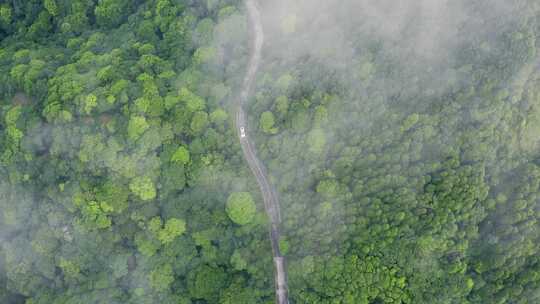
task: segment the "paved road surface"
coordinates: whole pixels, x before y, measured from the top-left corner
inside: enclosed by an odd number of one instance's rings
[[[270,237],[275,270],[275,278],[276,304],[289,304],[288,297],[287,276],[285,258],[281,255],[279,247],[279,241],[280,235],[279,226],[281,221],[280,214],[279,202],[275,191],[268,179],[266,170],[263,164],[257,157],[255,148],[249,137],[247,121],[243,106],[247,101],[252,88],[261,59],[261,53],[264,41],[264,33],[262,27],[260,13],[254,0],[246,0],[246,4],[248,15],[248,27],[250,31],[251,41],[249,62],[244,80],[242,89],[238,103],[235,122],[244,157],[257,181],[262,194],[265,210],[270,220]]]

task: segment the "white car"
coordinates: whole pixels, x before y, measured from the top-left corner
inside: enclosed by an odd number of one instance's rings
[[[241,138],[245,138],[246,136],[245,129],[244,127],[240,127],[240,136]]]

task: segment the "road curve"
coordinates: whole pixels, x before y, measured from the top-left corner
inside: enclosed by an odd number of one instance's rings
[[[270,221],[270,229],[269,233],[271,242],[275,272],[275,282],[276,304],[288,304],[288,293],[286,263],[285,258],[281,255],[279,247],[280,232],[279,228],[281,220],[279,203],[276,192],[269,181],[265,167],[257,157],[255,148],[249,137],[246,114],[243,107],[246,104],[254,83],[255,77],[261,61],[261,53],[264,41],[264,35],[260,13],[254,0],[246,0],[246,5],[248,16],[248,27],[250,32],[251,40],[249,61],[240,96],[236,106],[236,115],[235,122],[237,131],[244,157],[257,181],[262,194],[265,210]]]

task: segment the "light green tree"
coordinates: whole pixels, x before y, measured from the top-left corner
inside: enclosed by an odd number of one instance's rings
[[[275,120],[274,115],[271,111],[266,111],[261,114],[260,121],[260,126],[263,131],[264,132],[268,134],[275,134],[279,131],[278,130],[275,126]]]
[[[163,223],[160,217],[159,216],[155,216],[157,217],[154,217],[148,222],[147,229],[152,233],[156,235],[157,235],[162,228]]]
[[[9,5],[3,4],[4,5],[0,5],[0,21],[5,24],[10,24],[12,20],[12,9]]]
[[[167,244],[171,242],[176,238],[181,235],[186,231],[186,225],[185,221],[175,218],[174,218],[167,220],[167,221],[164,228],[158,232],[158,238],[162,243],[163,244]]]
[[[53,16],[57,16],[58,14],[58,8],[57,4],[55,0],[44,0],[44,5],[45,9],[49,12],[49,14]]]
[[[66,259],[62,257],[59,262],[59,266],[62,270],[65,275],[66,276],[70,278],[76,278],[80,277],[80,267],[74,262]]]
[[[109,180],[102,186],[96,194],[97,201],[103,202],[108,204],[112,209],[113,207],[113,212],[118,214],[123,212],[128,206],[128,201],[129,191],[125,185],[119,184]]]
[[[319,182],[316,188],[317,193],[318,193],[324,196],[322,197],[329,198],[333,198],[337,197],[340,191],[340,186],[338,182],[334,179],[326,179]]]
[[[233,192],[229,197],[227,201],[226,207],[226,211],[231,220],[237,224],[244,225],[250,223],[255,215],[256,211],[256,207],[252,197],[250,193],[246,192]]]
[[[224,123],[228,118],[228,114],[222,109],[221,108],[214,110],[210,115],[210,120],[213,124],[218,125],[220,125]]]
[[[82,210],[83,220],[85,225],[90,229],[96,228],[100,229],[104,229],[110,227],[112,223],[110,218],[106,215],[113,210],[108,204],[104,202],[100,203],[94,202],[96,201],[92,201],[87,204],[83,206]]]
[[[15,106],[6,112],[5,117],[5,121],[7,125],[15,125],[21,114],[21,110],[22,110],[21,106]]]
[[[153,181],[147,176],[140,177],[136,177],[130,182],[129,186],[130,190],[142,200],[145,201],[151,200],[155,198],[157,194]]]
[[[139,116],[132,116],[129,121],[128,126],[128,138],[132,140],[135,140],[139,138],[149,127],[149,125],[146,120],[145,117]]]
[[[97,98],[94,94],[90,94],[85,98],[83,106],[83,111],[86,115],[90,115],[92,111],[98,104],[98,102]]]
[[[94,12],[98,23],[100,26],[111,27],[115,26],[120,23],[124,15],[128,9],[131,1],[127,0],[99,0]]]
[[[190,90],[184,87],[185,88],[180,89],[179,94],[179,100],[185,103],[186,107],[189,112],[194,112],[203,110],[205,106],[205,103],[203,99],[190,91]]]
[[[171,162],[176,163],[183,165],[185,165],[189,163],[190,159],[190,154],[188,149],[183,146],[180,146],[171,157]]]
[[[401,132],[405,132],[412,128],[413,126],[417,124],[420,119],[420,118],[419,114],[415,113],[410,115],[405,119],[405,120],[400,128]]]

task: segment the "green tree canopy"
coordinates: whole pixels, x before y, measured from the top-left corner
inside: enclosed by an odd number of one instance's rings
[[[186,147],[182,146],[180,146],[174,153],[171,158],[171,161],[175,163],[180,163],[178,164],[184,165],[188,164],[190,160],[190,155],[189,151]]]
[[[237,224],[244,225],[250,223],[255,215],[256,211],[255,204],[252,197],[250,193],[246,192],[234,192],[230,194],[226,204],[226,211],[230,219]]]
[[[150,286],[157,291],[160,292],[167,290],[174,281],[174,275],[172,266],[169,264],[164,264],[151,271],[149,275]]]
[[[173,218],[166,221],[165,226],[158,234],[158,239],[164,244],[170,243],[171,242],[176,238],[184,233],[186,229],[186,224],[183,220],[175,218]]]
[[[149,127],[149,125],[146,120],[145,117],[139,116],[132,116],[129,121],[128,128],[128,138],[132,140],[135,140],[139,138]]]
[[[225,272],[221,268],[204,265],[193,272],[192,271],[188,277],[188,289],[193,298],[199,299],[203,299],[214,304],[218,301],[220,293],[227,284]]]
[[[105,27],[112,27],[118,25],[126,15],[126,12],[129,11],[130,1],[128,0],[99,0],[98,4],[95,9],[95,14],[98,24]]]
[[[157,195],[155,187],[153,182],[150,178],[146,176],[136,177],[130,182],[129,187],[131,191],[143,201],[153,200]]]
[[[260,126],[263,131],[264,132],[268,134],[275,134],[279,131],[278,130],[275,126],[275,120],[274,115],[271,111],[266,111],[261,114],[260,121]]]

